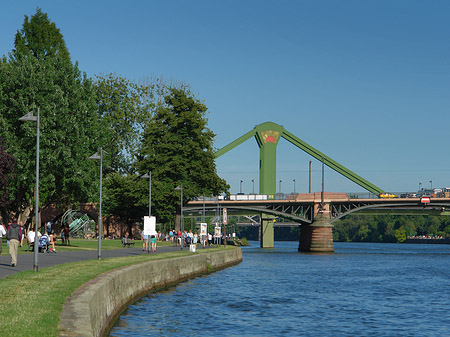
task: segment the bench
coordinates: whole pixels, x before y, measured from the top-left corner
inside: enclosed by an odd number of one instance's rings
[[[131,248],[129,247],[134,246],[135,242],[134,242],[129,238],[122,238],[122,243],[123,247],[126,247]]]

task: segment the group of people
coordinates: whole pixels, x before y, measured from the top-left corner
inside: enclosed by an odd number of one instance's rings
[[[152,252],[156,252],[157,236],[158,235],[149,235],[142,233],[142,237],[141,238],[143,242],[143,251],[148,251],[149,249],[149,242],[150,240]]]
[[[39,251],[45,247],[50,252],[56,253],[55,244],[57,240],[56,233],[46,226],[45,229],[45,235],[38,231],[37,236],[35,230],[31,227],[27,232],[22,221],[18,223],[14,221],[8,224],[7,228],[2,224],[0,224],[0,255],[2,252],[2,244],[3,236],[5,236],[7,240],[9,248],[9,252],[11,257],[11,266],[14,267],[17,265],[17,258],[19,247],[22,247],[25,239],[30,249],[34,251],[35,243],[37,243]],[[69,237],[67,233],[66,241],[70,244]]]
[[[196,232],[193,233],[191,229],[188,233],[185,229],[183,232],[174,230],[170,230],[166,237],[166,241],[173,242],[177,247],[178,245],[182,248],[187,246],[191,244],[201,243],[203,248],[212,244],[213,238],[211,233],[200,235]]]

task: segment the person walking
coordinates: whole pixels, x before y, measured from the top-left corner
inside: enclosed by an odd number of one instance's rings
[[[13,224],[10,224],[6,232],[6,237],[8,241],[9,239],[9,249],[11,257],[11,267],[15,267],[17,264],[17,256],[19,245],[19,244],[22,245],[22,240],[23,236],[21,227],[16,223],[11,223]]]
[[[143,230],[142,233],[143,249],[143,251],[148,251],[149,247],[149,237],[146,233],[145,235]]]
[[[2,224],[0,224],[0,255],[2,252],[2,244],[3,236],[6,235],[6,231],[4,225]]]
[[[152,250],[152,252],[156,252],[157,238],[155,235],[151,235],[150,238]]]
[[[70,230],[69,225],[68,225],[64,227],[64,237],[66,242],[67,243],[65,244],[70,246]]]

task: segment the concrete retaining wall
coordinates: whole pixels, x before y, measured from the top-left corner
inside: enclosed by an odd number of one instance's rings
[[[59,328],[60,336],[101,336],[105,334],[115,319],[129,304],[153,290],[173,285],[190,278],[215,270],[221,269],[238,263],[242,261],[242,251],[237,249],[219,252],[195,254],[183,257],[146,262],[113,270],[101,275],[87,283],[75,291],[71,298],[66,301],[60,319]]]

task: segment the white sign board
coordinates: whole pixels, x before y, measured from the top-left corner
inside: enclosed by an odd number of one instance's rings
[[[216,226],[215,229],[214,233],[214,237],[219,238],[221,237],[221,228],[220,226]]]
[[[157,233],[156,230],[156,217],[154,216],[144,216],[144,226],[143,235],[155,235],[155,237]]]
[[[203,235],[207,235],[207,223],[201,223],[200,226],[200,233],[201,237]]]

